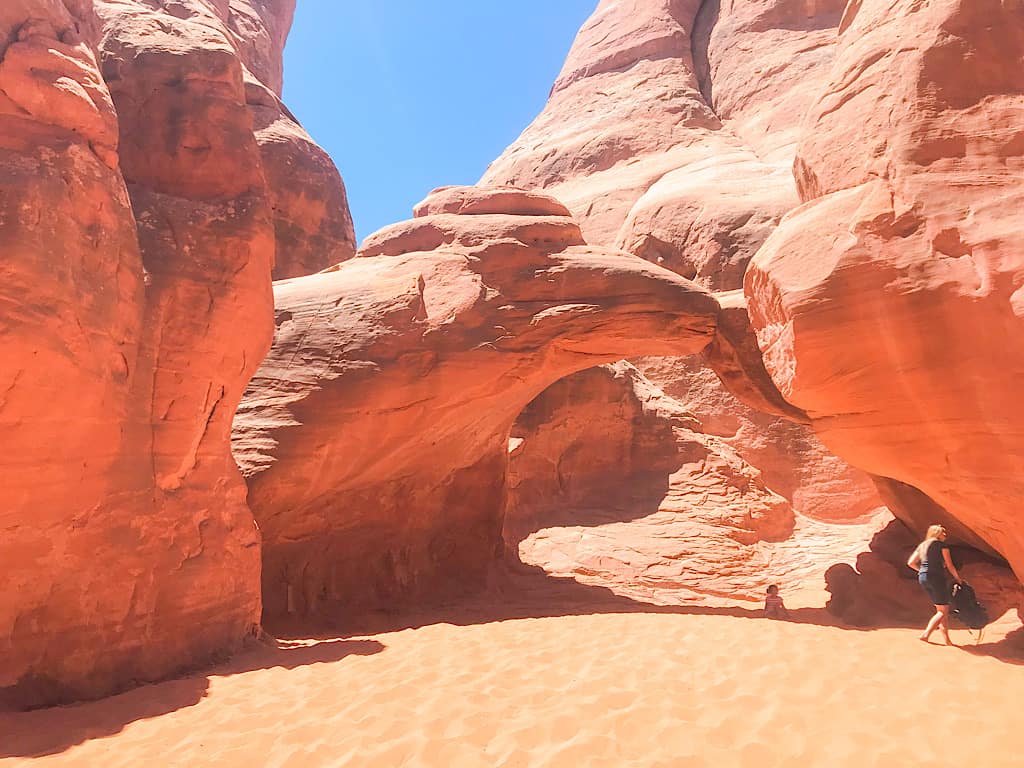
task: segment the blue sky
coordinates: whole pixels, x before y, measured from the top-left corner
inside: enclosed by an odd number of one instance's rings
[[[510,144],[543,107],[578,29],[595,8],[598,0],[517,0],[513,4],[491,0],[299,0],[293,29],[285,51],[285,102],[314,138],[331,154],[345,180],[359,240],[386,224],[411,217],[411,207],[438,185],[476,183],[488,164]]]

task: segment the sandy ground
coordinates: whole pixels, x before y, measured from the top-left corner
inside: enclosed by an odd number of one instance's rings
[[[422,626],[340,638],[282,641],[280,648],[258,646],[208,674],[141,688],[104,701],[0,717],[0,766],[236,766],[278,768],[337,766],[602,766],[621,768],[667,766],[818,766],[860,768],[899,766],[1021,766],[1021,703],[1024,692],[1024,631],[1006,616],[977,647],[951,648],[920,643],[910,627],[863,631],[836,627],[821,609],[797,609],[791,622],[765,620],[744,609],[654,607],[561,580],[542,578],[525,587],[404,621]],[[954,630],[954,642],[969,643],[967,630]]]

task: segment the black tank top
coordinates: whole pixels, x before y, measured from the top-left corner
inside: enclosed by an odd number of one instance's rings
[[[945,578],[946,568],[942,552],[948,548],[948,545],[937,539],[930,542],[924,553],[921,564],[920,573],[928,578],[939,579]]]

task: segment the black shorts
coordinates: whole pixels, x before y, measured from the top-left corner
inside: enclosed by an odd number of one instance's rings
[[[950,586],[945,579],[936,579],[921,575],[919,578],[919,583],[929,596],[933,605],[939,606],[950,605],[951,591]]]

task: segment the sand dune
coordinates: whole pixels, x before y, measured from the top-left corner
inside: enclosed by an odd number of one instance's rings
[[[7,766],[264,766],[271,768],[338,766],[583,766],[629,768],[693,766],[828,766],[834,768],[902,766],[1020,766],[1020,698],[1024,691],[1024,630],[1007,617],[989,631],[985,644],[968,648],[925,647],[908,627],[861,631],[832,626],[823,610],[797,609],[794,622],[768,621],[742,609],[654,607],[552,579],[534,579],[532,587],[411,619],[422,626],[333,639],[282,641],[279,648],[257,647],[208,674],[146,687],[104,701],[28,713],[0,715],[0,764]],[[956,630],[954,642],[970,642],[967,630]]]

